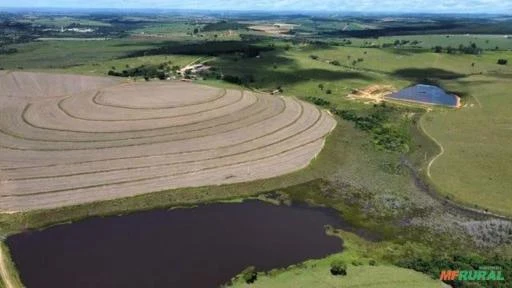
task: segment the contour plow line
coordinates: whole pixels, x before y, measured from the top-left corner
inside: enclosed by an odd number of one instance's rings
[[[334,118],[326,111],[292,97],[284,97],[246,91],[232,90],[175,81],[141,82],[114,85],[103,78],[80,78],[82,85],[72,86],[74,76],[50,75],[38,73],[14,72],[13,77],[0,77],[0,85],[7,88],[0,93],[0,210],[6,213],[59,207],[134,196],[159,191],[169,191],[173,189],[236,183],[272,178],[299,170],[307,166],[323,148],[327,136],[337,124]]]

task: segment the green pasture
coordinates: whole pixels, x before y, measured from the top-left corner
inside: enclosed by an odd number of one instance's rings
[[[172,40],[189,41],[194,40],[213,41],[240,40],[240,29],[220,31],[212,30],[204,31],[205,24],[196,24],[192,22],[184,21],[176,21],[178,22],[165,23],[163,22],[149,23],[143,27],[130,31],[133,36],[154,36],[163,38],[167,40]],[[197,28],[196,33],[193,32]]]
[[[6,55],[0,55],[0,67],[6,69],[50,69],[63,68],[82,65],[90,65],[127,56],[130,53],[137,51],[150,49],[156,47],[161,41],[150,41],[123,39],[118,40],[76,41],[39,41],[23,44],[11,45],[11,47],[18,49],[17,53]]]
[[[448,195],[465,204],[509,215],[512,210],[512,203],[508,195],[512,186],[511,178],[512,172],[508,159],[512,159],[512,146],[507,144],[512,138],[512,103],[509,96],[512,88],[512,65],[499,65],[495,62],[500,58],[512,59],[512,51],[487,51],[482,55],[454,55],[425,52],[416,53],[410,52],[402,53],[392,49],[369,49],[350,47],[332,47],[321,49],[305,46],[295,46],[281,53],[265,52],[261,58],[218,58],[215,64],[226,74],[233,74],[241,76],[254,75],[254,82],[249,85],[264,90],[272,90],[280,87],[284,94],[302,97],[312,96],[324,99],[341,108],[365,109],[360,102],[348,101],[345,96],[353,89],[373,84],[389,84],[401,89],[417,82],[432,81],[461,96],[464,107],[458,110],[436,108],[421,119],[421,123],[428,132],[443,145],[445,151],[431,166],[432,182],[441,194]],[[340,61],[341,66],[336,66],[328,63],[334,60]],[[359,58],[364,60],[353,65],[352,61]],[[375,174],[367,173],[369,178],[375,179]],[[313,60],[310,55],[316,55],[319,59]],[[428,158],[436,156],[430,152]],[[327,95],[326,90],[332,91]]]
[[[474,43],[479,47],[485,50],[493,50],[497,47],[501,50],[508,50],[512,49],[512,38],[507,35],[483,35],[473,34],[451,35],[439,35],[434,34],[430,35],[422,35],[400,36],[393,36],[379,37],[376,42],[379,44],[390,43],[394,43],[395,40],[407,40],[411,42],[415,40],[419,42],[416,46],[429,49],[436,46],[440,46],[444,47],[451,46],[452,48],[456,48],[460,45],[468,46]],[[411,46],[410,43],[403,46],[407,47]]]
[[[430,288],[444,287],[442,282],[419,272],[390,265],[386,259],[393,258],[400,258],[407,254],[410,249],[414,249],[418,254],[425,253],[425,247],[410,244],[402,245],[397,245],[390,242],[374,242],[366,241],[351,233],[338,231],[330,235],[337,235],[343,238],[344,251],[321,259],[313,259],[284,268],[280,268],[269,271],[260,271],[255,282],[247,285],[241,274],[233,278],[232,285],[227,287],[261,287],[270,288],[301,287],[305,288],[314,287],[324,288],[331,287],[375,287],[392,288],[411,287]],[[347,276],[335,276],[330,273],[331,264],[335,261],[341,261],[347,265]],[[329,234],[333,232],[328,230]]]
[[[457,82],[447,83],[446,87],[451,87],[462,90],[469,95],[465,106],[456,111],[444,110],[436,110],[425,115],[422,119],[421,123],[428,133],[440,142],[444,149],[444,153],[431,164],[431,174],[432,180],[439,192],[465,204],[512,216],[512,199],[510,195],[512,184],[512,166],[510,162],[512,158],[512,99],[510,95],[512,87],[512,78],[508,76],[495,77],[478,75],[462,79]]]
[[[370,266],[366,265],[358,266],[348,266],[347,272],[347,276],[333,276],[329,271],[329,261],[333,257],[316,261],[312,261],[299,268],[293,268],[277,274],[278,275],[259,275],[255,283],[247,284],[242,280],[229,287],[282,288],[301,288],[316,287],[320,288],[341,287],[353,288],[360,287],[399,288],[407,288],[411,287],[424,288],[438,288],[443,287],[443,283],[439,280],[435,280],[419,272],[394,266]]]

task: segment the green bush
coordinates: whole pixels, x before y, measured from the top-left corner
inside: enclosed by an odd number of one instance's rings
[[[222,81],[223,80],[230,83],[239,85],[242,84],[242,79],[240,77],[231,75],[225,75],[222,77]]]
[[[483,281],[476,283],[466,282],[457,280],[453,281],[444,281],[454,287],[500,287],[498,288],[512,287],[512,259],[496,255],[492,257],[484,258],[477,255],[464,255],[455,253],[450,255],[430,255],[430,257],[411,257],[400,259],[395,264],[402,267],[412,269],[429,275],[435,279],[439,279],[440,271],[449,269],[450,270],[472,270],[479,269],[480,266],[495,266],[501,268],[505,281]],[[479,284],[481,286],[475,286],[475,284]]]
[[[328,101],[321,98],[316,97],[312,96],[308,96],[307,98],[306,96],[306,100],[315,104],[315,105],[322,106],[330,106],[331,103]]]
[[[250,284],[255,282],[257,279],[257,273],[254,266],[251,266],[243,270],[242,273],[242,277],[246,283]]]
[[[400,111],[392,106],[388,106],[384,103],[375,106],[372,110],[362,115],[358,115],[354,110],[349,110],[331,109],[331,112],[339,116],[345,120],[353,122],[356,128],[372,134],[373,138],[373,142],[377,147],[387,151],[392,151],[403,152],[408,150],[408,145],[410,137],[407,131],[403,129],[398,122],[393,120],[392,118],[397,118],[397,115],[400,115]]]
[[[330,271],[332,275],[340,276],[344,276],[347,275],[347,266],[344,262],[344,261],[338,259],[333,261],[330,266]]]

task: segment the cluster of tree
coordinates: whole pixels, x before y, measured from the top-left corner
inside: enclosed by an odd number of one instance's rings
[[[364,58],[357,58],[357,59],[352,61],[352,65],[355,66],[356,64],[364,61]]]
[[[418,47],[418,46],[420,43],[420,41],[416,40],[398,40],[398,39],[393,42],[385,43],[384,42],[381,46],[382,48],[397,47],[408,45],[411,47]]]
[[[212,31],[216,31],[235,30],[248,28],[246,24],[242,24],[237,22],[231,21],[221,20],[223,21],[218,21],[220,22],[206,24],[202,29],[202,31],[207,32]]]
[[[315,105],[327,107],[331,105],[331,103],[327,100],[325,100],[321,98],[313,96],[309,96],[305,98],[308,101],[315,104]]]
[[[331,262],[330,267],[330,271],[332,275],[339,276],[343,276],[347,275],[347,266],[344,262],[343,260],[338,259]]]
[[[439,279],[441,270],[477,270],[483,266],[489,266],[501,268],[502,274],[505,280],[503,281],[485,281],[471,282],[454,280],[456,281],[444,281],[447,283],[456,288],[463,287],[511,287],[512,283],[512,259],[499,256],[484,258],[480,256],[470,255],[453,254],[451,255],[433,255],[430,257],[418,257],[403,259],[399,260],[396,264],[399,266],[425,273],[436,279]]]
[[[433,51],[436,53],[460,54],[471,54],[476,55],[481,54],[483,50],[476,45],[475,43],[471,43],[468,47],[462,44],[460,44],[458,48],[454,48],[450,46],[445,47],[439,46],[437,46],[433,47]]]
[[[142,77],[147,80],[154,78],[158,78],[158,79],[162,80],[166,79],[169,75],[171,71],[179,70],[179,66],[170,66],[171,64],[170,62],[166,62],[158,65],[141,65],[137,67],[133,68],[128,67],[120,72],[116,70],[116,67],[112,67],[112,69],[108,71],[108,75],[112,76],[125,77]]]
[[[338,60],[334,60],[329,62],[331,63],[329,64],[336,66],[341,66],[341,64]]]
[[[508,61],[507,59],[498,59],[497,64],[502,65],[507,65]]]
[[[362,48],[380,48],[379,44],[375,43],[377,42],[369,41],[364,41],[362,45],[359,46]]]
[[[0,55],[5,54],[13,54],[18,52],[18,50],[16,48],[12,48],[0,47]]]
[[[248,75],[239,76],[235,75],[223,75],[221,79],[229,83],[235,84],[238,85],[248,85],[249,83],[253,83],[255,80],[253,75],[248,74]]]
[[[415,46],[413,45],[418,45],[420,42],[417,40],[409,41],[411,40],[407,40],[401,39],[403,40],[395,40],[393,44],[395,46],[402,46],[410,44],[410,45]]]
[[[25,43],[32,41],[38,37],[29,23],[22,23],[14,21],[8,20],[0,20],[0,45],[5,44]]]
[[[150,55],[180,54],[189,55],[199,55],[218,56],[222,54],[229,54],[238,53],[243,57],[252,58],[258,56],[262,52],[272,50],[272,47],[255,45],[254,44],[242,41],[213,41],[205,43],[206,42],[181,45],[176,43],[172,43],[158,48],[142,51],[138,51],[131,54],[130,57],[134,57]]]
[[[386,105],[384,102],[380,104],[375,104],[373,109],[366,115],[359,115],[355,110],[347,110],[331,109],[332,112],[345,120],[350,121],[355,123],[355,127],[373,135],[373,143],[378,147],[386,151],[395,152],[402,152],[407,151],[410,137],[408,133],[403,129],[396,122],[392,120],[392,116],[398,112],[394,107]]]
[[[250,266],[242,271],[242,277],[247,284],[249,284],[254,283],[257,279],[257,274],[256,270],[254,266]]]
[[[348,39],[340,39],[342,40],[338,42],[334,42],[330,45],[337,46],[348,46],[352,44],[352,41]]]

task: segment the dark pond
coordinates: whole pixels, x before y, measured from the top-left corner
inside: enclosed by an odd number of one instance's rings
[[[449,106],[456,107],[458,103],[458,100],[456,96],[447,93],[442,89],[436,86],[420,84],[414,86],[403,89],[388,96],[393,99],[420,102],[429,104]]]
[[[161,210],[137,213],[124,216],[88,219],[80,222],[52,227],[41,231],[26,232],[9,237],[7,243],[26,287],[66,287],[109,287],[138,287],[217,287],[248,266],[253,264],[259,270],[269,270],[273,268],[283,267],[312,258],[319,258],[342,250],[342,241],[338,238],[325,235],[324,225],[328,224],[343,229],[346,225],[332,209],[315,208],[304,206],[277,206],[257,201],[249,201],[237,204],[212,204],[190,209]]]

